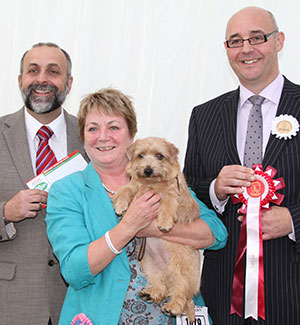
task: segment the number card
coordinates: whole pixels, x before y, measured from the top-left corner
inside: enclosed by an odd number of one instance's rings
[[[176,316],[176,325],[209,325],[208,312],[208,308],[206,307],[195,306],[195,313],[196,319],[194,323],[190,322],[185,314],[178,316]]]

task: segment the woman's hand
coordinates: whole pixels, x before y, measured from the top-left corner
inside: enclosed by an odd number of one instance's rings
[[[120,222],[113,228],[109,232],[111,241],[116,250],[122,250],[125,245],[135,236],[137,232],[150,224],[157,216],[160,203],[160,196],[153,191],[148,191],[139,198],[135,196],[134,198]],[[89,264],[92,274],[97,274],[103,270],[116,256],[109,248],[104,235],[98,239],[90,243],[88,250],[88,258]]]
[[[133,236],[135,236],[137,232],[146,227],[157,217],[158,211],[160,204],[160,196],[153,191],[149,190],[138,198],[135,196],[122,219],[120,223],[125,227],[124,231],[131,231]]]

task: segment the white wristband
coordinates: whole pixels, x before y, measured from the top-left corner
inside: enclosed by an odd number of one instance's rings
[[[120,254],[122,251],[123,250],[119,251],[117,250],[112,243],[110,237],[109,232],[108,230],[105,234],[105,239],[107,244],[109,248],[112,252],[113,253],[116,255]]]

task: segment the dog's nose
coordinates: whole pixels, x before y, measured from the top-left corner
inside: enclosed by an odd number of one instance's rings
[[[150,177],[153,173],[153,169],[149,167],[148,167],[144,169],[144,174],[147,176],[145,177]]]

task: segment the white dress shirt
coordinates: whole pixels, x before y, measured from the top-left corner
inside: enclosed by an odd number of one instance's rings
[[[55,154],[57,161],[63,158],[67,155],[67,144],[66,127],[66,123],[65,118],[63,112],[56,118],[57,119],[46,125],[51,128],[54,133],[49,140],[49,144]],[[38,131],[43,125],[31,115],[27,111],[25,107],[25,124],[27,132],[27,136],[33,169],[36,176],[36,153],[38,148],[39,140],[37,133]]]

